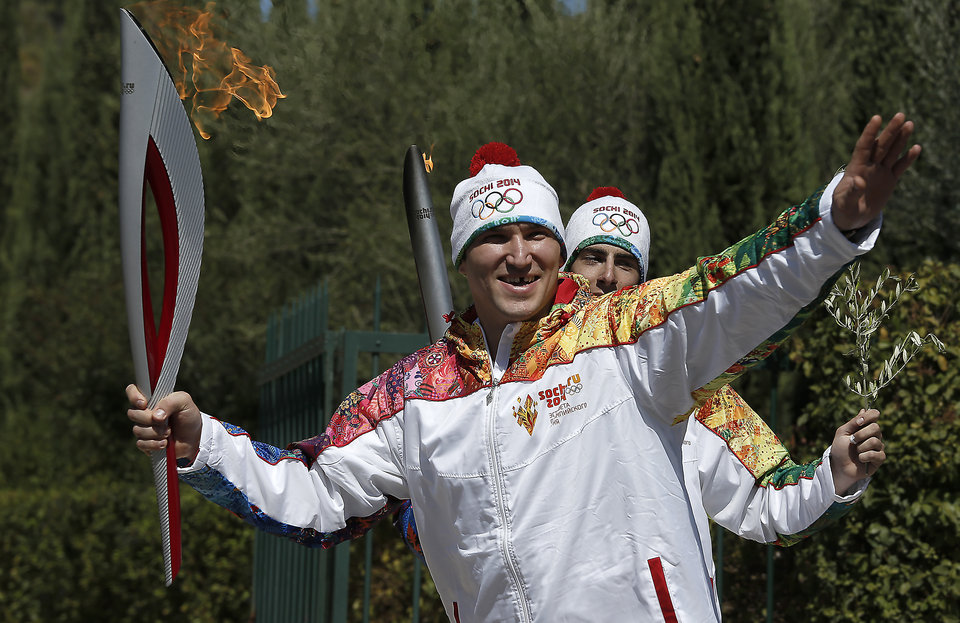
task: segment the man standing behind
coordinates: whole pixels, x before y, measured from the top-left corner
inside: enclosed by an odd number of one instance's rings
[[[694,406],[691,396],[772,335],[787,337],[782,330],[844,264],[873,246],[882,209],[900,177],[920,153],[916,146],[902,156],[913,127],[898,113],[881,133],[882,119],[872,118],[858,141],[846,174],[762,231],[684,273],[598,298],[558,274],[564,254],[556,193],[535,170],[513,161],[478,159],[452,200],[454,261],[469,284],[476,306],[455,317],[445,338],[409,356],[345,398],[325,433],[282,450],[252,442],[245,432],[202,414],[188,394],[174,393],[149,412],[135,386],[127,389],[138,447],[150,453],[175,442],[176,455],[190,465],[180,470],[182,480],[260,528],[322,546],[351,535],[353,528],[391,512],[399,499],[412,499],[422,533],[422,546],[449,619],[457,621],[655,620],[662,617],[701,621],[718,619],[683,479],[681,451],[683,427],[672,425]],[[571,397],[564,389],[580,383],[576,401],[584,406],[555,421],[537,416]],[[851,242],[840,231],[864,228]]]

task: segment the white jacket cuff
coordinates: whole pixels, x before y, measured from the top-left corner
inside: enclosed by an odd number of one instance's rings
[[[829,481],[829,487],[832,491],[832,497],[834,502],[845,504],[851,504],[857,502],[869,485],[871,478],[867,477],[856,482],[844,496],[837,493],[834,487],[832,475],[831,448],[829,445],[822,456],[823,462],[827,467],[832,478],[824,479]]]
[[[832,202],[834,191],[843,177],[843,173],[838,173],[825,188],[821,196],[819,204],[819,212],[822,220],[830,226],[825,228],[824,237],[836,246],[855,249],[854,253],[860,256],[873,248],[879,235],[882,223],[882,213],[863,227],[859,229],[852,239],[848,239],[839,229],[833,221],[832,208]]]
[[[199,452],[191,465],[184,468],[177,468],[178,474],[188,474],[198,471],[209,463],[211,454],[213,450],[213,439],[212,420],[211,416],[201,412],[202,427],[199,445]]]

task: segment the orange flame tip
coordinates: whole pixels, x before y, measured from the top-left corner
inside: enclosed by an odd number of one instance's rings
[[[427,173],[431,173],[434,167],[434,164],[432,160],[432,153],[434,146],[432,142],[430,149],[430,153],[429,157],[426,153],[422,153],[422,157],[424,162],[424,166]]]

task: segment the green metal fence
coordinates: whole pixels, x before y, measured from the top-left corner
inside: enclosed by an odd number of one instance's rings
[[[265,363],[259,375],[260,409],[257,439],[280,446],[321,433],[342,397],[357,387],[361,381],[359,366],[361,354],[369,352],[371,359],[370,379],[379,372],[379,354],[407,354],[427,344],[427,334],[386,333],[379,331],[380,287],[378,279],[375,291],[373,331],[330,331],[328,324],[329,297],[325,284],[317,286],[271,315],[268,322]],[[311,549],[259,531],[254,538],[254,609],[257,623],[346,623],[352,597],[349,592],[350,543],[341,544],[330,550]],[[363,622],[370,621],[370,586],[374,544],[372,530],[356,548],[363,547],[365,566],[363,597]],[[420,563],[411,554],[412,578],[413,622],[419,621],[419,605],[422,571]]]

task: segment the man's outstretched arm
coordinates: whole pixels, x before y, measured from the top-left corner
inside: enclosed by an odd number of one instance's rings
[[[725,395],[722,389],[716,397],[707,402],[690,425],[685,438],[684,457],[696,457],[697,481],[706,513],[718,523],[735,534],[757,541],[789,545],[842,517],[865,490],[868,478],[885,461],[877,410],[862,411],[837,429],[831,447],[819,458],[809,463],[798,465],[789,456],[786,449],[758,416],[734,393],[732,401],[723,400]]]
[[[162,399],[155,410],[146,410],[141,394],[135,386],[129,386],[126,393],[131,405],[127,415],[133,421],[137,447],[148,454],[175,442],[180,478],[210,500],[226,508],[260,529],[312,546],[328,547],[341,541],[359,536],[378,520],[392,512],[408,494],[396,460],[397,452],[393,445],[396,435],[392,418],[349,441],[341,439],[331,430],[352,417],[361,417],[368,422],[375,421],[367,411],[363,392],[356,391],[341,404],[327,432],[314,439],[336,441],[326,452],[310,453],[296,447],[281,449],[255,441],[243,430],[202,413],[187,393],[179,392]]]
[[[801,204],[782,213],[772,224],[714,256],[700,258],[696,266],[675,276],[648,282],[638,290],[626,289],[606,300],[614,315],[636,311],[635,324],[627,340],[647,343],[638,374],[640,383],[651,385],[644,394],[650,401],[649,410],[682,420],[703,397],[698,390],[704,388],[707,395],[749,367],[737,364],[758,350],[771,351],[799,326],[800,313],[818,300],[824,286],[848,263],[871,248],[878,236],[882,210],[902,175],[920,153],[917,145],[903,153],[914,126],[898,113],[881,132],[879,116],[870,120],[858,139],[845,172]],[[862,230],[851,236],[850,230]]]

